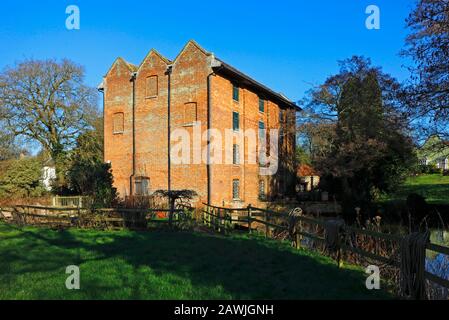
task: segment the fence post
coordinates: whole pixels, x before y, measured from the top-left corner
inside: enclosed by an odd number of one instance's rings
[[[218,208],[217,215],[216,224],[215,224],[216,226],[216,230],[217,228],[218,232],[221,232],[221,208]]]
[[[268,215],[266,211],[264,211],[265,224],[266,228],[265,237],[268,238],[269,234],[268,218]]]
[[[214,209],[210,207],[209,213],[208,216],[208,227],[211,228],[212,218],[212,216],[210,216],[214,213]]]
[[[251,203],[248,207],[248,227],[249,233],[252,233],[251,225],[252,223],[252,210]]]
[[[205,214],[205,224],[208,228],[209,226],[210,210],[211,210],[209,206],[208,206],[206,211],[208,212]]]
[[[296,248],[299,250],[301,247],[302,235],[301,236],[302,228],[302,213],[300,213],[299,220],[298,225],[297,223],[298,228],[296,230]]]
[[[227,216],[228,210],[226,209],[224,209],[223,220],[223,229],[222,233],[225,234],[226,234],[227,228],[227,223],[228,223],[227,219],[228,215]]]
[[[227,212],[227,218],[229,219],[227,223],[227,230],[228,228],[230,229],[225,231],[231,231],[233,227],[232,222],[232,212],[233,211],[229,210]]]
[[[299,233],[297,231],[296,233],[296,238],[295,240],[296,244],[296,248],[298,251],[301,247],[301,237]]]

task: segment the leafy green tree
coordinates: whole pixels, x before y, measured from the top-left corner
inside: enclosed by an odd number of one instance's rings
[[[12,160],[3,163],[3,169],[1,170],[0,181],[0,197],[3,198],[7,197],[9,198],[32,197],[44,195],[45,190],[41,183],[42,171],[42,164],[37,158],[23,158],[22,159]]]
[[[301,165],[302,164],[311,165],[311,162],[310,155],[303,147],[299,146],[297,146],[296,151],[296,162]]]
[[[340,197],[343,202],[345,213],[350,216],[355,213],[354,207],[361,207],[366,213],[378,194],[393,190],[402,182],[409,170],[416,161],[412,140],[406,134],[406,123],[400,110],[395,109],[395,100],[388,100],[393,96],[387,90],[395,86],[395,82],[388,76],[381,73],[380,69],[371,67],[368,60],[360,58],[352,58],[342,69],[340,74],[331,78],[343,81],[338,86],[338,96],[331,98],[326,94],[322,95],[327,100],[313,100],[315,106],[319,105],[334,113],[334,120],[326,123],[334,123],[333,131],[326,133],[328,146],[325,151],[314,156],[313,161],[314,165],[323,175],[323,184]],[[331,105],[323,103],[323,101],[334,101]],[[312,100],[320,96],[315,94]]]
[[[71,154],[68,172],[68,186],[74,193],[93,197],[95,206],[100,207],[109,207],[114,204],[117,197],[116,189],[113,186],[113,177],[110,165],[103,162],[103,120],[99,116],[94,122],[94,128],[85,132],[78,137],[76,147]]]

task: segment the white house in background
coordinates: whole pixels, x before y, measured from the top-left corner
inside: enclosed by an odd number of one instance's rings
[[[442,140],[438,135],[434,135],[429,137],[426,141],[417,151],[420,162],[423,165],[435,165],[438,169],[449,170],[449,141]]]
[[[56,178],[56,170],[54,161],[50,159],[45,162],[43,167],[42,170],[42,183],[44,187],[47,191],[51,191],[52,189],[53,182]]]

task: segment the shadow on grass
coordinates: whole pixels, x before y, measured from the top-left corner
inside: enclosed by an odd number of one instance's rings
[[[414,193],[419,194],[425,198],[429,203],[442,204],[449,204],[449,184],[422,184],[420,185],[411,185],[403,186],[400,193],[395,195],[397,198],[406,199],[408,195]]]
[[[133,232],[103,232],[74,230],[59,232],[42,229],[27,228],[22,230],[0,224],[0,298],[7,299],[290,299],[373,299],[387,297],[384,293],[369,291],[365,288],[365,276],[360,270],[338,269],[332,260],[304,251],[296,251],[275,241],[249,239],[243,236],[222,237],[196,233],[158,232],[137,233]],[[79,265],[81,272],[81,291],[68,291],[64,285],[66,277],[65,268],[69,265]]]

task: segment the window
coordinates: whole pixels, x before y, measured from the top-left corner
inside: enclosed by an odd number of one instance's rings
[[[283,126],[280,126],[279,131],[279,148],[281,148],[284,142],[284,131]]]
[[[265,184],[265,180],[260,180],[259,183],[259,199],[264,200],[266,199]]]
[[[265,126],[264,122],[260,121],[259,122],[259,166],[263,166],[262,167],[267,165],[267,152],[268,152]]]
[[[233,84],[233,100],[238,102],[239,100],[239,87],[235,84]]]
[[[146,97],[149,98],[153,97],[158,96],[158,76],[151,76],[146,78]]]
[[[113,116],[113,134],[122,134],[124,131],[124,113],[115,113]]]
[[[150,182],[149,178],[136,178],[135,183],[135,195],[140,196],[148,196],[149,194],[149,182]]]
[[[239,145],[235,144],[233,146],[233,164],[235,165],[239,165],[240,163],[240,158]]]
[[[233,200],[239,200],[240,198],[240,181],[238,179],[234,179],[233,182],[232,188],[232,192]]]
[[[265,100],[259,97],[259,111],[263,113],[265,112]]]
[[[189,102],[191,103],[186,103],[184,106],[184,124],[186,125],[190,125],[197,121],[197,103],[195,102]]]
[[[260,139],[264,139],[265,137],[265,125],[263,121],[259,121],[259,135]]]
[[[239,113],[237,112],[233,112],[233,130],[235,131],[239,131]]]

